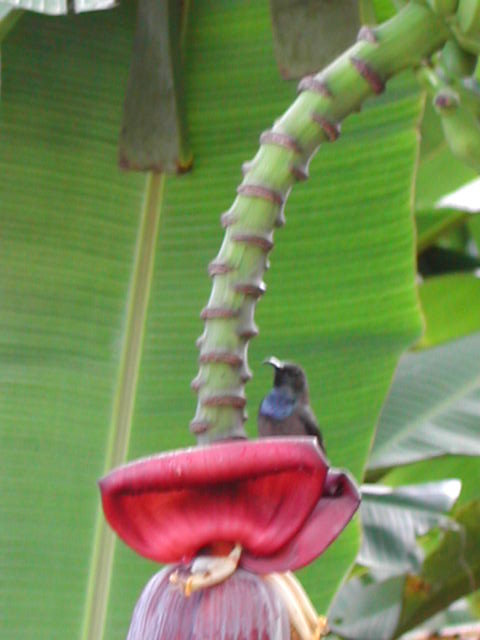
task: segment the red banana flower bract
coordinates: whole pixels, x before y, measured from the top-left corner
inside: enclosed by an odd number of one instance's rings
[[[142,556],[164,563],[187,563],[200,553],[218,553],[219,548],[228,551],[239,542],[243,549],[240,566],[252,572],[263,574],[275,571],[294,570],[306,565],[323,552],[340,533],[355,513],[360,501],[358,490],[347,474],[330,470],[322,452],[312,437],[279,437],[270,439],[231,441],[162,454],[139,460],[114,470],[100,481],[103,506],[106,518],[119,537]]]

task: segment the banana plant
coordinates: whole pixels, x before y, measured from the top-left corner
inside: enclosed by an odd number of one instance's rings
[[[358,498],[353,481],[348,476],[329,469],[327,463],[311,443],[294,442],[272,444],[267,455],[266,442],[245,444],[245,384],[250,376],[247,360],[248,341],[258,333],[253,317],[256,303],[264,292],[263,275],[269,264],[268,254],[273,247],[273,230],[285,224],[284,207],[291,188],[308,177],[308,167],[312,156],[321,143],[340,141],[340,126],[347,117],[357,112],[368,98],[382,94],[388,80],[407,70],[430,70],[430,60],[454,38],[461,48],[471,53],[476,47],[475,15],[471,17],[461,2],[409,2],[383,24],[362,29],[356,44],[320,73],[304,78],[299,85],[300,95],[287,111],[260,136],[260,150],[252,160],[243,165],[244,176],[234,202],[222,217],[226,237],[217,256],[210,264],[209,271],[213,281],[212,293],[201,315],[206,327],[198,342],[200,350],[200,370],[192,385],[198,394],[197,410],[191,423],[191,429],[200,445],[209,445],[193,451],[176,452],[118,469],[101,481],[106,516],[124,540],[145,556],[158,561],[176,562],[177,566],[165,570],[152,580],[139,601],[131,626],[130,638],[157,636],[165,613],[177,612],[168,617],[168,634],[182,636],[185,624],[192,626],[197,606],[201,601],[201,634],[209,633],[217,637],[227,637],[234,627],[236,635],[263,630],[272,637],[290,637],[290,624],[301,637],[315,637],[328,631],[328,625],[313,612],[312,606],[292,576],[274,575],[265,579],[257,577],[266,572],[299,568],[320,554],[346,524],[358,504]],[[384,186],[388,178],[381,184],[381,194],[375,194],[375,181],[363,205],[364,211],[370,208],[390,194],[402,216],[403,232],[397,236],[396,248],[401,256],[387,275],[382,294],[388,290],[389,301],[387,306],[370,307],[370,313],[378,309],[382,324],[358,316],[342,326],[345,311],[337,310],[339,336],[326,324],[322,335],[323,345],[329,343],[332,354],[326,361],[337,369],[333,379],[351,389],[351,381],[343,378],[354,373],[348,357],[361,358],[365,352],[370,353],[370,367],[378,366],[378,373],[370,378],[376,389],[367,407],[356,406],[355,410],[364,422],[365,427],[352,447],[360,450],[351,464],[345,452],[342,457],[334,452],[341,451],[345,434],[353,432],[346,427],[348,419],[343,417],[344,427],[337,407],[330,406],[330,424],[338,429],[332,438],[332,458],[351,469],[359,478],[374,422],[399,355],[419,334],[419,312],[414,296],[413,271],[413,238],[409,215],[409,202],[412,198],[413,172],[416,153],[415,127],[422,105],[418,94],[400,100],[400,106],[396,113],[388,108],[388,95],[375,106],[371,104],[351,127],[347,121],[341,130],[346,139],[341,173],[350,172],[349,180],[345,180],[345,191],[335,190],[348,203],[348,185],[356,174],[352,166],[361,158],[362,137],[372,131],[372,149],[377,143],[378,131],[385,127],[384,162],[397,144],[399,163],[391,165],[395,177],[405,185],[400,198],[395,201],[395,185]],[[117,364],[119,372],[116,392],[111,414],[112,427],[104,463],[107,470],[125,460],[133,415],[140,410],[134,407],[134,399],[141,408],[148,393],[148,357],[144,360],[140,357],[153,346],[152,335],[155,314],[147,315],[150,294],[155,296],[153,276],[156,232],[161,223],[159,216],[159,202],[164,202],[164,193],[169,185],[164,177],[154,173],[148,178],[146,186],[140,176],[128,176],[126,183],[110,172],[108,176],[114,187],[109,205],[112,212],[121,192],[133,206],[138,205],[139,195],[143,193],[144,203],[136,250],[131,240],[134,228],[125,216],[121,222],[124,244],[115,248],[134,255],[131,290],[118,290],[111,299],[110,318],[118,322],[118,304],[128,295],[126,322],[119,358],[103,360],[109,364],[103,372],[96,372],[93,378],[106,380]],[[122,559],[118,560],[112,574],[114,551],[113,540],[99,517],[89,531],[94,533],[90,566],[85,599],[80,596],[76,603],[75,615],[68,615],[68,608],[61,614],[75,634],[80,626],[83,638],[98,638],[114,634],[115,603],[119,596],[118,589],[130,572],[122,567]],[[446,138],[452,149],[464,159],[475,159],[476,147],[465,143],[465,137],[475,125],[469,101],[460,109],[444,102],[447,89],[443,88],[434,101],[444,122],[448,115],[443,109],[454,109],[456,119],[470,123],[470,127],[444,126]],[[247,512],[253,516],[256,512],[253,503],[255,495],[270,495],[274,486],[278,491],[279,508],[276,521],[272,519],[271,542],[260,544],[266,522],[253,523],[245,517]],[[98,119],[91,121],[92,144],[83,155],[75,154],[75,147],[69,158],[82,175],[92,157],[91,152],[101,155],[102,125],[112,150],[112,129],[107,126],[106,110],[101,114],[105,121],[99,125]],[[125,159],[138,150],[130,137],[132,129],[143,137],[145,130],[141,122],[131,124],[138,114],[128,101],[125,108],[126,124],[122,130],[120,159],[125,168],[138,168],[135,160]],[[320,173],[323,165],[326,198],[335,173],[335,165],[342,156],[341,141],[324,152],[328,162],[312,161],[312,167]],[[175,528],[167,535],[163,527],[168,523],[161,516],[161,512],[179,492],[187,496],[186,504],[193,505],[193,510],[169,512],[174,522],[178,522],[182,533],[175,540]],[[234,533],[229,532],[232,498],[228,492],[238,488],[238,482],[247,487],[242,493],[246,511],[238,515],[238,526]],[[248,594],[245,605],[258,611],[266,609],[270,612],[267,618],[242,616],[242,608],[238,608],[239,619],[229,619],[229,613],[237,602],[239,592]],[[182,238],[181,233],[164,244],[166,254],[157,258],[170,274],[180,267],[171,248]],[[64,22],[39,33],[40,50],[63,30],[72,29],[72,18],[63,18]],[[226,501],[219,509],[218,518],[206,509],[195,507],[200,498],[208,504],[208,496],[216,495],[224,491]],[[378,250],[384,240],[380,232],[376,243],[365,244],[360,256],[356,258],[357,264],[366,263],[362,274],[368,278],[372,246]],[[191,160],[187,146],[173,145],[174,153],[181,151],[173,168],[184,170],[190,166]],[[74,129],[68,129],[66,120],[57,121],[45,108],[36,115],[38,119],[46,118],[54,132],[61,121],[72,135],[76,126],[86,126],[73,118]],[[304,492],[301,511],[296,512],[296,520],[287,517],[297,499],[293,490],[298,483],[310,488]],[[15,621],[11,615],[8,622],[8,634],[26,637],[35,630],[26,631],[19,616]],[[132,443],[128,457],[157,450],[149,435],[142,445]],[[166,280],[156,293],[172,301],[179,300],[178,289]],[[61,381],[71,387],[75,379],[66,380],[60,375],[45,380],[46,389],[53,389],[52,402]],[[119,18],[119,52],[128,28],[130,17],[125,9]],[[63,352],[70,364],[79,346],[67,333]],[[100,278],[98,296],[120,267],[116,262]],[[50,358],[61,345],[61,313],[56,318],[54,348],[48,354]],[[325,539],[318,539],[317,531],[324,528],[322,517],[337,512],[332,529],[325,527]],[[48,264],[49,246],[38,247],[39,254],[33,256],[43,267]],[[4,147],[4,164],[17,156],[10,137]],[[311,354],[311,338],[303,334],[297,343],[305,355]],[[305,307],[290,310],[286,321],[302,322]],[[8,132],[12,135],[15,130],[14,116],[7,104],[5,118]],[[77,291],[88,290],[88,271],[79,279],[80,289],[73,292],[73,302],[78,304]],[[285,473],[285,482],[281,486],[271,482],[271,469]],[[112,215],[102,241],[115,236],[115,227],[118,223]],[[172,201],[182,202],[186,187],[172,187]],[[172,368],[163,370],[164,381],[175,375],[178,351],[172,359]],[[49,169],[36,160],[30,166],[32,181],[36,174]],[[19,342],[22,336],[22,326],[4,323]],[[394,89],[396,97],[412,90],[400,80]],[[67,63],[70,43],[64,36],[58,38]],[[336,587],[334,578],[324,589],[321,607],[326,608],[326,594]],[[93,17],[83,20],[80,28],[85,36],[93,25]],[[355,200],[350,202],[350,225],[357,210],[363,207]],[[12,34],[12,51],[18,50],[22,31]],[[399,291],[406,303],[406,309],[395,314]],[[24,97],[18,88],[17,106],[28,107],[29,97]],[[183,40],[182,30],[178,26],[170,32],[178,44]],[[175,553],[167,553],[163,547],[165,536],[170,537]],[[33,35],[37,22],[25,19],[25,31]],[[255,478],[263,481],[263,489],[247,490]],[[293,301],[298,298],[298,274],[291,287]],[[241,122],[241,111],[232,107],[232,123]],[[373,332],[371,341],[365,348],[365,335],[360,331],[368,328]],[[357,342],[349,347],[349,334],[360,330]],[[362,294],[365,302],[371,295],[371,283],[367,283]],[[290,333],[286,330],[284,334],[284,347],[293,345]],[[147,160],[143,167],[159,168],[158,160]],[[9,289],[12,307],[19,309],[19,301]],[[355,542],[343,559],[344,565],[350,561]],[[76,37],[77,56],[82,50],[82,37]],[[51,361],[62,371],[62,362],[58,355]],[[213,83],[220,83],[222,78],[211,69]],[[246,465],[242,475],[236,467],[242,458]],[[360,399],[350,390],[350,402],[353,406]],[[183,125],[179,124],[175,134],[177,140],[181,139]],[[322,282],[330,280],[330,291],[335,295],[330,276],[325,273]],[[207,194],[215,187],[207,182],[202,193]],[[210,626],[215,618],[221,620],[219,630]],[[318,580],[314,572],[305,581],[311,584]],[[105,329],[104,339],[108,345],[112,335]],[[6,92],[14,79],[11,74],[5,84]],[[77,597],[83,583],[80,578],[76,583]],[[17,69],[17,74],[22,68],[29,72],[25,60]],[[180,412],[173,405],[170,420]],[[400,224],[396,215],[390,219],[393,226]],[[204,38],[209,39],[212,27],[205,29]],[[92,71],[92,82],[95,87],[95,65],[87,73]],[[68,290],[68,271],[64,271],[65,287]],[[102,395],[106,389],[95,389],[95,384],[90,389]],[[392,273],[400,280],[392,287]],[[218,16],[227,9],[219,3]],[[348,152],[353,150],[356,156],[354,164]],[[75,262],[68,259],[65,264],[71,269]],[[100,90],[99,95],[105,105],[109,104]],[[391,245],[384,250],[384,255],[391,255]],[[133,93],[137,89],[133,80],[129,85]],[[95,363],[95,350],[92,346],[91,362]],[[47,332],[50,327],[47,315],[44,327]],[[163,402],[175,404],[166,394]],[[188,516],[185,521],[177,520],[182,513]],[[188,186],[190,176],[186,176],[181,180]],[[152,515],[160,515],[159,521],[152,522]],[[48,79],[48,63],[42,69]],[[200,96],[203,88],[198,84],[195,88]],[[36,348],[41,349],[42,342],[39,335]],[[88,182],[87,198],[93,196]],[[410,247],[408,254],[403,248],[405,241]],[[92,220],[90,224],[98,231],[98,224]],[[16,518],[17,523],[25,522],[21,515]],[[108,260],[104,261],[102,269],[108,269]],[[359,170],[362,181],[369,179]],[[317,205],[322,213],[322,203],[317,199]],[[98,308],[99,299],[94,296],[93,301]],[[35,445],[30,458],[35,461]],[[329,565],[337,563],[333,554]],[[181,123],[180,115],[171,122]],[[50,630],[45,637],[56,637]],[[61,106],[62,90],[57,95]],[[354,233],[365,225],[360,222]],[[448,92],[453,90],[447,78]],[[222,181],[221,166],[217,178]],[[196,491],[200,483],[204,493]],[[107,64],[114,66],[107,54]],[[174,479],[176,475],[182,478],[181,483]],[[319,258],[318,267],[322,271],[322,262]],[[15,224],[21,227],[21,216]],[[237,34],[232,27],[232,40]],[[301,289],[306,292],[311,282]],[[8,468],[12,470],[15,465],[9,462]],[[37,303],[38,295],[29,304]],[[339,233],[339,248],[343,244]],[[189,297],[183,286],[183,296]],[[102,28],[97,29],[99,40]],[[211,474],[207,483],[206,471]],[[355,303],[348,309],[355,311]],[[140,55],[146,55],[140,46]],[[321,379],[327,379],[326,370]],[[144,567],[142,573],[152,570]],[[200,172],[202,159],[198,159]],[[191,273],[199,269],[190,267]],[[178,443],[171,441],[170,448]],[[101,41],[98,51],[103,51]],[[114,262],[120,258],[115,253]],[[79,407],[86,402],[83,397]],[[151,71],[144,77],[151,78]],[[18,447],[14,439],[13,449]],[[152,615],[153,602],[156,608]],[[156,544],[160,540],[161,550]]]

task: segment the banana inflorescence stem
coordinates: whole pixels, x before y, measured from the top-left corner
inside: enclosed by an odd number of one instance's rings
[[[340,133],[340,122],[352,112],[358,111],[365,99],[383,91],[387,80],[404,69],[418,66],[422,60],[443,46],[450,35],[445,23],[426,5],[412,1],[393,18],[378,27],[361,29],[357,43],[319,74],[302,79],[299,86],[300,95],[272,128],[261,135],[259,149],[253,160],[243,165],[244,178],[237,190],[237,196],[231,207],[221,218],[225,236],[219,253],[208,267],[213,283],[209,302],[200,315],[205,322],[204,332],[198,341],[200,370],[192,385],[198,396],[197,412],[190,426],[200,444],[227,438],[245,437],[244,424],[246,418],[244,385],[251,376],[247,363],[247,342],[258,333],[254,320],[254,309],[257,301],[264,292],[263,274],[268,267],[268,254],[273,247],[273,231],[284,224],[284,205],[291,188],[296,182],[307,178],[309,161],[321,143],[335,141]]]

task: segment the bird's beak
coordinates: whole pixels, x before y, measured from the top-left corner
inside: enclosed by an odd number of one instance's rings
[[[263,361],[263,364],[267,364],[272,366],[276,369],[278,370],[284,368],[284,363],[280,360],[277,358],[272,356],[268,358]]]

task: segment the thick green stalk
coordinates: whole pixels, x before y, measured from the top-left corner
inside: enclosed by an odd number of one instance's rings
[[[283,208],[290,190],[296,181],[306,179],[309,161],[321,142],[336,140],[340,131],[340,123],[346,116],[359,109],[366,98],[384,90],[385,82],[403,69],[417,66],[421,60],[441,47],[449,36],[447,28],[428,6],[411,2],[396,16],[376,29],[361,29],[358,42],[322,72],[302,80],[298,98],[272,128],[261,135],[259,151],[253,160],[244,166],[244,177],[232,206],[222,217],[225,235],[220,251],[209,267],[213,285],[209,301],[201,315],[205,322],[205,329],[198,342],[200,350],[200,370],[192,385],[198,393],[197,412],[190,426],[200,444],[226,438],[244,437],[245,405],[244,384],[250,377],[247,362],[247,347],[249,339],[257,334],[254,318],[254,305],[264,291],[263,274],[268,265],[267,255],[273,246],[273,230],[284,223]]]

